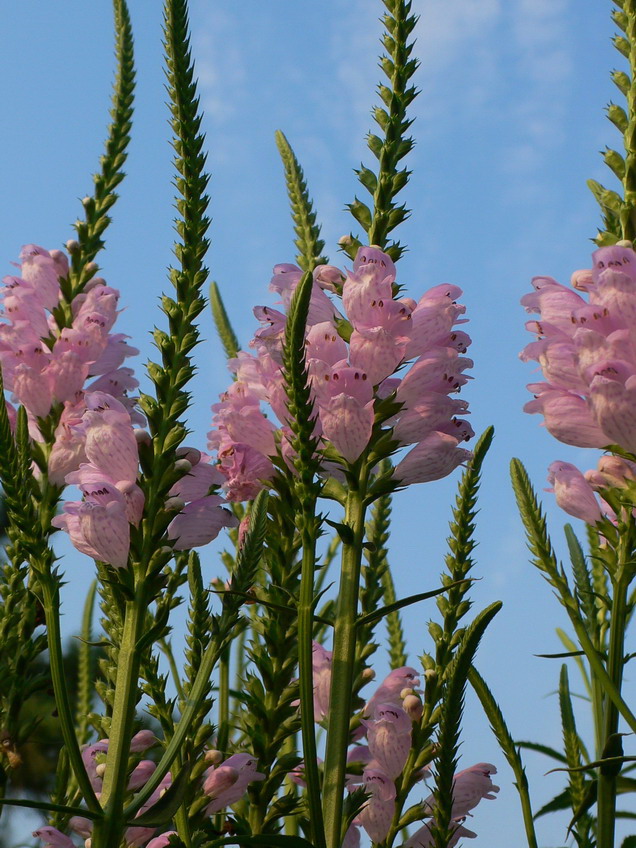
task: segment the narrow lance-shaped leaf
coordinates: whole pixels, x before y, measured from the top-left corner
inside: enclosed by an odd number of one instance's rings
[[[227,359],[235,358],[237,356],[240,346],[238,339],[232,327],[216,281],[210,284],[210,303],[213,317],[219,338],[223,346]]]
[[[581,749],[571,700],[567,670],[567,666],[562,664],[559,683],[559,701],[564,749],[566,756],[568,768],[578,768],[581,764]],[[575,772],[570,774],[569,785],[572,809],[573,813],[578,808],[585,794],[584,778],[581,774]]]
[[[509,731],[501,711],[485,681],[473,665],[469,671],[468,678],[480,701],[495,737],[514,774],[516,787],[520,797],[528,848],[537,848],[537,843],[527,779],[520,752]]]

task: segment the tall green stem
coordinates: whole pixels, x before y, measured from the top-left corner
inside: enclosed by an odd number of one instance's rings
[[[144,631],[146,607],[142,593],[138,588],[135,599],[126,602],[125,615],[116,682],[111,727],[112,727],[100,800],[104,808],[104,821],[95,824],[92,840],[93,848],[116,848],[119,844],[124,828],[123,810],[128,778],[128,763],[136,710],[141,653],[138,646]]]
[[[320,782],[317,763],[317,755],[314,722],[314,694],[312,645],[313,635],[313,604],[315,561],[315,534],[311,529],[315,524],[314,510],[315,500],[310,515],[304,517],[302,537],[303,549],[298,614],[299,681],[301,712],[301,731],[303,747],[303,755],[312,840],[316,848],[325,848],[325,833],[321,805]]]
[[[346,763],[351,712],[356,642],[356,631],[362,551],[365,527],[365,506],[364,502],[366,478],[362,478],[358,488],[350,488],[346,498],[344,524],[351,530],[352,537],[343,543],[341,575],[334,632],[334,640],[329,719],[324,770],[323,808],[328,848],[339,848],[342,840],[342,818]]]
[[[624,641],[627,607],[628,580],[622,573],[614,583],[608,662],[607,671],[616,688],[620,693],[622,683],[624,660]],[[613,848],[616,812],[616,783],[617,773],[615,767],[607,768],[600,767],[599,771],[598,784],[598,821],[597,842],[598,848]],[[618,732],[619,712],[614,703],[607,698],[604,728],[606,747],[611,737]]]
[[[68,694],[68,683],[64,669],[61,642],[59,602],[59,589],[53,576],[48,575],[42,579],[43,595],[48,641],[50,669],[56,703],[64,742],[71,766],[81,792],[89,810],[101,814],[101,806],[96,797],[84,765],[74,727],[74,717]]]
[[[224,651],[221,657],[219,665],[219,682],[218,705],[219,728],[218,732],[217,743],[218,749],[224,753],[227,752],[229,736],[229,723],[230,713],[229,709],[230,695],[230,645]]]

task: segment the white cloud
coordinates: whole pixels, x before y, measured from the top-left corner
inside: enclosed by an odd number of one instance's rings
[[[206,12],[203,19],[194,31],[193,47],[196,58],[196,67],[202,98],[202,106],[207,118],[218,124],[224,124],[236,114],[244,95],[247,82],[247,72],[245,64],[246,47],[242,42],[237,20],[231,15],[219,8]]]
[[[413,82],[424,91],[414,106],[414,114],[421,108],[430,131],[443,117],[448,104],[448,93],[439,78],[468,51],[470,55],[470,73],[465,75],[461,89],[455,92],[469,108],[479,108],[492,93],[495,64],[492,51],[484,45],[489,34],[501,15],[501,0],[415,0],[412,11],[421,17],[414,33],[417,43],[414,53],[422,63]],[[382,74],[376,63],[381,51],[382,24],[377,20],[385,8],[379,1],[374,4],[375,15],[370,12],[369,0],[342,0],[342,12],[332,36],[331,52],[339,85],[339,106],[335,111],[331,105],[332,120],[349,133],[355,153],[359,156],[363,148],[362,138],[371,127],[370,109],[379,102],[375,90]],[[418,134],[425,131],[420,125]]]
[[[567,16],[569,0],[516,0],[509,10],[514,60],[514,79],[519,80],[511,114],[512,123],[517,126],[517,140],[504,154],[503,169],[516,179],[511,189],[516,191],[523,182],[534,196],[537,191],[537,173],[545,158],[564,138],[566,114],[567,92],[572,76],[573,64],[567,38],[568,26]],[[533,185],[526,179],[531,173],[533,177]]]

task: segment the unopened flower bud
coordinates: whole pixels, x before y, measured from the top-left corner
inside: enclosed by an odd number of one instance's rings
[[[79,242],[75,239],[69,239],[65,244],[67,251],[71,254],[78,251],[80,246],[79,247]]]
[[[408,696],[416,693],[414,691],[412,688],[405,688],[401,690],[400,695],[400,699],[403,700]]]
[[[633,249],[634,245],[631,240],[626,239],[622,239],[617,242],[617,246],[622,247]]]
[[[148,431],[142,428],[135,428],[133,431],[136,441],[138,445],[144,444],[145,445],[151,445],[152,441],[151,437]]]
[[[364,682],[368,682],[374,679],[376,675],[375,671],[371,668],[365,668],[362,672],[361,678]]]
[[[204,757],[205,762],[209,763],[212,765],[218,765],[223,759],[223,755],[221,751],[215,749],[211,749],[205,752]]]
[[[423,712],[423,707],[421,699],[416,694],[408,694],[403,700],[403,708],[404,710],[412,721],[419,721]]]
[[[185,501],[181,498],[175,496],[167,499],[164,505],[164,509],[169,512],[180,512],[184,509],[185,505]]]
[[[188,460],[191,464],[193,466],[197,465],[201,459],[201,452],[196,448],[184,446],[186,447],[181,447],[176,450],[176,456],[180,459]]]
[[[95,769],[96,773],[99,777],[103,777],[105,773],[106,769],[106,765],[105,763],[101,763],[97,765]]]
[[[424,672],[424,676],[427,683],[430,682],[434,682],[437,678],[437,671],[434,669],[426,669]]]
[[[92,848],[92,841],[91,837],[89,837],[85,840],[84,844],[85,848]]]
[[[54,263],[59,276],[65,277],[68,275],[69,267],[68,259],[65,253],[58,249],[54,249],[50,251],[49,250],[50,256]]]
[[[179,472],[185,475],[189,473],[192,469],[192,463],[187,459],[183,458],[175,461],[174,467],[175,471]]]
[[[106,285],[105,279],[101,277],[94,277],[88,281],[84,288],[84,292],[88,292],[97,287]],[[96,271],[97,267],[94,263],[89,263],[89,265],[93,265]],[[90,266],[86,266],[87,268]]]
[[[155,745],[158,740],[154,733],[151,730],[146,729],[138,731],[132,738],[130,745],[130,752],[142,752]],[[167,548],[167,550],[171,552],[171,549]]]
[[[92,261],[86,264],[84,269],[87,274],[93,275],[97,272],[98,268],[98,264]]]
[[[82,205],[86,208],[90,206],[92,202],[93,204],[94,202],[93,198],[89,196],[85,196],[81,201]]]
[[[338,244],[343,247],[346,246],[350,245],[352,242],[352,236],[350,235],[342,235],[338,240]]]

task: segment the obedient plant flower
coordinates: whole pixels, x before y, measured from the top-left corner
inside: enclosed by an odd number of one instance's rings
[[[203,788],[204,793],[211,798],[211,802],[206,808],[206,815],[212,815],[237,802],[245,793],[250,782],[265,780],[265,775],[257,771],[257,761],[252,755],[245,753],[239,753],[231,756],[217,766],[211,766],[205,773]]]
[[[125,359],[139,352],[128,345],[124,334],[110,334],[117,315],[118,291],[106,285],[103,279],[96,277],[89,281],[82,293],[76,296],[71,305],[72,326],[60,326],[53,314],[60,297],[59,278],[68,275],[68,261],[62,251],[48,251],[36,245],[26,245],[21,252],[20,276],[5,276],[0,292],[3,301],[5,322],[0,325],[0,361],[5,389],[13,393],[14,401],[23,405],[29,414],[31,435],[38,438],[37,419],[47,416],[54,405],[73,408],[81,403],[86,380],[91,377],[97,378],[88,388],[107,391],[111,396],[117,397],[133,412],[133,403],[126,394],[138,385],[130,369],[121,367]],[[59,452],[53,455],[54,482],[61,484],[63,477]],[[55,435],[63,438],[67,435],[63,429]],[[66,459],[71,459],[67,450]]]
[[[555,493],[557,504],[568,514],[581,519],[592,525],[602,520],[603,516],[598,502],[592,487],[584,475],[572,464],[560,461],[555,461],[549,467],[549,473],[548,480],[553,487],[550,491]]]
[[[373,720],[362,720],[366,730],[369,750],[374,759],[378,762],[385,775],[394,780],[401,774],[411,749],[412,721],[404,710],[391,704],[381,704],[376,707]]]
[[[362,783],[365,790],[370,796],[356,818],[356,823],[362,826],[374,843],[384,842],[390,828],[395,811],[396,786],[389,776],[379,769],[368,768],[363,772]]]
[[[79,470],[67,472],[64,477],[65,483],[77,485],[84,496],[82,501],[67,501],[64,505],[64,512],[53,519],[53,526],[66,530],[76,548],[89,556],[119,568],[127,566],[131,525],[137,527],[143,514],[144,496],[136,482],[138,473],[138,444],[129,412],[119,400],[103,392],[97,391],[84,394],[82,414],[63,422],[69,433],[63,438],[64,456],[60,455],[55,466],[58,473],[80,458],[88,461],[79,463]],[[222,528],[236,525],[237,519],[221,506],[225,501],[216,494],[209,493],[225,479],[207,457],[194,449],[188,449],[191,460],[184,458],[179,459],[184,476],[170,489],[171,500],[180,507],[178,513],[168,526],[167,533],[175,550],[184,550],[206,544],[218,535]]]
[[[376,247],[360,248],[351,271],[345,273],[332,266],[318,266],[315,270],[305,337],[307,368],[316,415],[315,432],[323,448],[333,450],[323,468],[333,471],[332,454],[344,464],[356,462],[370,444],[379,401],[392,395],[399,411],[388,421],[396,447],[414,445],[396,467],[395,478],[403,485],[442,478],[471,455],[457,445],[473,435],[470,425],[458,416],[467,413],[467,403],[448,397],[468,381],[465,371],[473,362],[462,355],[471,341],[466,334],[454,329],[465,309],[456,302],[462,291],[454,286],[436,286],[418,301],[396,297],[396,268],[389,256]],[[262,325],[250,343],[254,353],[242,351],[228,364],[236,379],[213,408],[213,429],[209,435],[209,446],[216,452],[230,501],[250,500],[275,475],[274,457],[290,458],[287,402],[281,368],[286,312],[264,306],[254,310]],[[293,292],[302,278],[302,270],[292,265],[276,265],[270,288],[280,296],[284,310],[288,310]],[[337,306],[326,293],[342,291],[342,301]],[[268,418],[261,405],[266,403],[278,422]],[[403,377],[395,375],[415,358]]]
[[[453,804],[451,818],[455,820],[461,819],[477,806],[482,799],[494,800],[500,788],[493,783],[489,775],[498,773],[496,767],[488,763],[478,763],[454,775],[453,790]],[[421,803],[425,811],[432,813],[434,806],[434,796],[431,795]]]
[[[433,829],[435,825],[435,820],[431,820],[420,828],[408,839],[402,848],[434,848],[436,842]],[[463,826],[464,818],[459,821],[456,821],[451,838],[447,843],[447,848],[454,848],[461,838],[475,838],[477,834]]]
[[[575,272],[571,282],[578,291],[562,285],[547,276],[533,279],[535,291],[521,299],[527,311],[539,313],[539,318],[527,324],[528,329],[538,335],[538,340],[528,345],[521,354],[522,360],[536,360],[540,366],[546,381],[529,385],[536,398],[524,406],[527,412],[542,412],[546,428],[559,440],[575,446],[602,448],[615,444],[630,452],[636,452],[636,349],[632,340],[636,319],[636,253],[628,242],[601,248],[593,252],[593,269]]]

